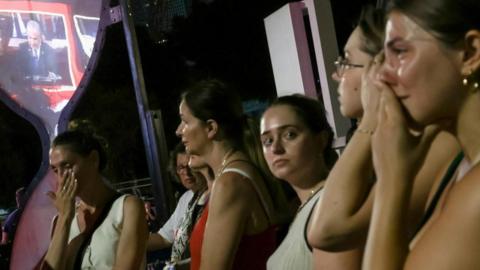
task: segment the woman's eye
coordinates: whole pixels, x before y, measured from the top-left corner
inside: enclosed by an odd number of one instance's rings
[[[273,143],[273,139],[271,138],[263,138],[262,141],[262,145],[265,146],[269,146]]]
[[[284,135],[285,138],[288,139],[293,139],[297,136],[296,132],[291,131],[287,131]]]
[[[401,55],[407,52],[407,49],[401,48],[392,47],[391,49],[394,54],[397,55]]]

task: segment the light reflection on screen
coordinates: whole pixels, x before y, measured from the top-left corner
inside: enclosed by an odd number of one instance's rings
[[[83,51],[89,58],[93,50],[96,35],[97,27],[98,29],[99,18],[95,17],[90,17],[78,15],[73,16],[74,20],[76,33],[80,39]]]
[[[29,1],[0,1],[0,88],[20,106],[37,115],[44,121],[50,134],[54,132],[54,126],[57,122],[61,111],[69,101],[79,84],[92,53],[99,21],[99,8],[89,14],[84,8],[80,14],[73,14],[72,6],[67,3],[49,3]]]
[[[60,0],[56,2],[45,0],[41,1],[13,0],[0,0],[0,99],[21,116],[39,123],[31,115],[25,114],[22,108],[36,115],[43,123],[51,140],[56,135],[60,114],[74,94],[81,81],[92,54],[102,8],[102,0]],[[50,169],[43,173],[37,174],[38,179],[28,189],[33,189],[24,208],[16,230],[10,261],[10,269],[35,269],[47,250],[50,239],[51,220],[57,211],[45,192],[56,188],[57,180]],[[49,163],[47,159],[42,164],[43,168]]]

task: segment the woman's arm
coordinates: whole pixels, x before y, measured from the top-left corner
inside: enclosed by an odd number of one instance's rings
[[[331,252],[314,248],[312,253],[313,259],[313,269],[318,269],[341,270],[360,270],[363,254],[363,247],[359,247],[361,248],[357,248],[338,252]],[[312,221],[313,220],[309,219],[307,228],[309,231],[312,225]],[[319,205],[317,202],[317,206]]]
[[[349,158],[347,150],[358,150],[357,146],[348,148],[352,145],[358,145],[354,134],[350,143],[330,174],[326,184],[322,204],[317,205],[313,217],[313,225],[309,230],[309,243],[313,246],[327,250],[346,250],[362,243],[366,238],[369,223],[372,210],[372,206],[375,190],[365,181],[360,181],[361,176],[345,176],[356,171],[361,175],[360,167],[350,166],[342,161]],[[460,149],[457,142],[452,135],[442,132],[436,136],[430,148],[425,162],[415,177],[412,193],[409,204],[409,212],[406,225],[409,237],[413,236],[423,215],[429,192],[436,189],[432,187],[434,182],[438,185],[448,166]],[[361,155],[361,149],[352,155]],[[351,162],[355,162],[355,158],[350,158]],[[371,163],[371,155],[369,155],[370,161],[365,161]],[[362,201],[363,196],[369,196]],[[341,170],[338,168],[350,168]]]
[[[251,207],[250,202],[255,199],[253,188],[249,186],[247,181],[240,179],[235,173],[226,173],[214,182],[209,204],[209,214],[206,226],[202,248],[201,263],[200,269],[209,270],[220,270],[231,269],[236,252],[241,238],[244,233],[249,211]]]
[[[167,221],[157,233],[151,233],[148,238],[147,245],[147,251],[150,251],[167,248],[172,246],[175,237],[175,233],[179,226],[187,211],[188,204],[193,197],[193,192],[189,190],[184,193],[179,200],[176,207],[174,211],[170,217]]]
[[[171,246],[172,244],[161,235],[157,233],[150,233],[148,237],[147,244],[147,251],[153,251],[167,248]]]
[[[312,225],[308,233],[308,239],[310,244],[314,247],[332,251],[349,249],[363,242],[368,228],[372,202],[371,188],[373,184],[372,180],[373,176],[371,153],[371,135],[356,131],[342,154],[329,174],[324,189],[322,203],[317,206],[312,217]]]
[[[145,216],[144,204],[141,200],[134,196],[127,196],[125,199],[123,211],[123,225],[120,236],[119,242],[116,253],[116,258],[114,266],[114,269],[140,269],[142,263],[145,258],[146,248],[146,244],[148,237],[148,228]]]
[[[368,227],[372,204],[371,188],[373,184],[373,170],[371,152],[371,135],[377,126],[377,114],[380,95],[380,89],[373,82],[372,76],[376,73],[378,66],[370,65],[362,78],[362,105],[364,109],[363,116],[358,128],[329,174],[325,186],[322,203],[317,206],[313,216],[313,222],[308,233],[309,243],[314,247],[332,251],[349,249],[356,246],[364,241]]]
[[[350,250],[338,252],[329,252],[317,249],[313,249],[313,259],[314,265],[313,269],[343,270],[360,270],[363,253],[363,249],[360,248]]]
[[[372,217],[363,264],[364,269],[402,269],[408,252],[408,245],[409,239],[407,222],[409,213],[409,205],[415,176],[423,163],[430,145],[438,130],[438,127],[427,127],[419,136],[413,136],[409,130],[400,104],[390,89],[383,89],[379,113],[379,123],[372,140],[373,161],[377,180]]]

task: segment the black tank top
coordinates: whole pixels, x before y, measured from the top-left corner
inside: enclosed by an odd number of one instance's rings
[[[428,221],[431,217],[445,189],[448,185],[453,179],[453,176],[457,169],[461,161],[463,160],[464,156],[463,152],[460,152],[451,163],[448,168],[446,173],[442,179],[439,186],[426,210],[424,215],[416,231],[415,232],[415,236]]]

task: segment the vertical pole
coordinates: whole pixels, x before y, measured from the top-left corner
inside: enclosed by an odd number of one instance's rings
[[[155,201],[160,203],[157,207],[160,221],[165,221],[169,213],[166,201],[166,195],[160,165],[161,163],[155,138],[155,131],[152,123],[148,122],[152,120],[147,116],[148,112],[148,97],[146,91],[137,39],[132,14],[130,0],[120,0],[120,6],[122,14],[122,20],[128,53],[137,105],[139,115],[146,155],[147,155],[147,163],[154,190]]]

